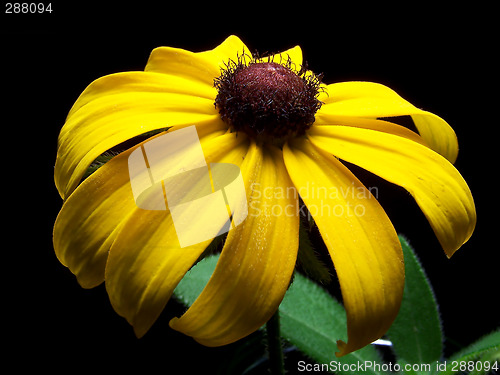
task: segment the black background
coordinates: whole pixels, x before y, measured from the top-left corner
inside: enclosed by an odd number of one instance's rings
[[[337,4],[303,3],[280,5],[244,3],[227,3],[172,5],[153,5],[145,2],[105,6],[86,3],[52,2],[52,14],[5,14],[2,7],[2,73],[3,187],[5,215],[2,269],[4,298],[3,302],[5,341],[9,345],[8,357],[16,362],[19,369],[48,369],[57,373],[82,369],[121,370],[136,365],[147,366],[142,373],[177,373],[171,369],[181,365],[187,373],[212,373],[223,363],[228,363],[242,344],[215,349],[205,348],[168,328],[168,318],[182,313],[182,307],[172,302],[145,338],[136,339],[130,326],[112,310],[103,285],[91,290],[81,289],[72,274],[58,262],[53,252],[51,233],[61,202],[53,182],[57,135],[73,102],[90,82],[104,75],[120,71],[143,70],[151,49],[163,45],[199,51],[213,48],[230,34],[236,34],[252,49],[261,52],[278,52],[299,44],[311,69],[323,73],[325,83],[353,80],[375,81],[391,87],[416,106],[437,114],[449,122],[458,135],[460,151],[456,166],[471,187],[478,213],[478,224],[472,239],[448,261],[421,212],[407,193],[356,169],[367,185],[379,187],[379,199],[399,232],[404,233],[415,247],[432,283],[439,303],[446,337],[445,353],[449,354],[499,326],[498,299],[498,202],[497,161],[498,95],[493,27],[487,17],[493,9],[425,7],[421,5],[383,8],[356,3],[349,7]],[[296,368],[296,358],[291,355],[286,366]]]

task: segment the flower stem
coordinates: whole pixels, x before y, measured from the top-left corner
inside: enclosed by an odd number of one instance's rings
[[[276,375],[285,375],[284,368],[283,353],[281,340],[280,333],[280,327],[279,310],[277,310],[271,318],[266,324],[267,341],[267,345],[269,357],[270,369],[271,374]]]

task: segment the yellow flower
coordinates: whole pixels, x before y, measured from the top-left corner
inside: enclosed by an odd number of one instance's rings
[[[336,268],[348,320],[348,342],[339,341],[340,356],[358,349],[385,334],[397,314],[401,301],[404,283],[403,256],[396,232],[379,203],[343,164],[342,160],[355,164],[407,190],[414,198],[427,218],[448,257],[470,238],[475,225],[476,217],[473,199],[466,183],[453,166],[458,150],[455,133],[445,121],[433,114],[416,108],[386,86],[365,82],[349,82],[323,85],[313,73],[302,68],[302,54],[299,46],[268,58],[253,59],[247,55],[248,49],[238,37],[231,36],[213,50],[197,53],[163,46],[153,51],[144,71],[118,73],[99,78],[88,86],[75,103],[59,136],[55,181],[64,203],[54,227],[54,247],[59,260],[73,272],[83,287],[90,288],[104,282],[113,307],[132,324],[137,336],[143,336],[158,317],[181,279],[203,253],[210,240],[181,249],[169,210],[143,210],[136,205],[131,189],[127,158],[140,144],[116,156],[80,184],[89,165],[105,151],[144,133],[169,127],[168,133],[195,124],[207,162],[231,163],[240,167],[246,189],[249,213],[244,222],[229,232],[214,274],[199,297],[183,316],[169,322],[172,328],[191,336],[204,345],[217,346],[233,342],[255,331],[267,321],[277,309],[289,285],[297,258],[300,214],[299,195],[314,219]],[[380,118],[411,115],[419,134]]]

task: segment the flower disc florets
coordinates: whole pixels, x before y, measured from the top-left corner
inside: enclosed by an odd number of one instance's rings
[[[303,134],[315,122],[315,114],[322,104],[318,99],[321,81],[318,77],[305,69],[295,70],[290,59],[283,63],[278,63],[268,59],[252,59],[249,63],[245,63],[245,56],[239,58],[238,62],[230,61],[222,71],[220,76],[214,80],[214,85],[218,91],[215,101],[215,105],[218,110],[223,121],[229,124],[235,132],[242,131],[252,137],[264,140],[275,140]]]

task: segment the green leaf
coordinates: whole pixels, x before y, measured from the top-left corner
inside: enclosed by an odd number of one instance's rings
[[[219,258],[218,254],[212,256],[207,256],[199,262],[186,273],[174,291],[174,296],[184,304],[190,307],[201,293],[211,276]]]
[[[362,372],[366,374],[380,374],[385,372],[368,367],[358,368],[358,364],[370,363],[379,365],[383,362],[374,347],[369,346],[338,359],[335,354],[338,349],[335,341],[341,339],[346,340],[346,315],[343,306],[338,302],[321,287],[300,274],[296,274],[293,282],[280,306],[281,333],[283,337],[304,353],[326,369],[340,373],[353,373]]]
[[[471,360],[476,359],[483,355],[487,352],[492,351],[497,351],[497,355],[500,355],[500,337],[500,328],[495,331],[483,337],[467,347],[461,350],[452,356],[451,356],[450,360]]]
[[[400,363],[417,364],[430,364],[440,359],[442,355],[443,343],[441,325],[436,301],[430,284],[419,261],[409,243],[403,236],[399,236],[403,250],[405,262],[405,285],[402,303],[399,314],[387,334],[393,345],[393,349]]]
[[[474,369],[469,373],[476,375],[489,373],[491,369],[494,365],[497,371],[500,367],[500,328],[495,331],[483,337],[467,347],[452,355],[446,363],[447,370],[441,374],[446,375],[461,372],[460,365],[470,366]],[[478,361],[477,365],[475,361]]]

